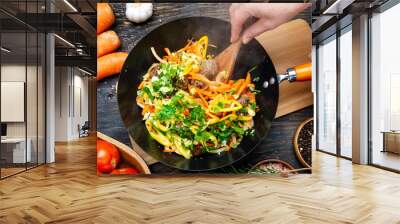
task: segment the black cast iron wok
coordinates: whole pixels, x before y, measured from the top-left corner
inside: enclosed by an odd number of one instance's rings
[[[219,154],[208,154],[194,157],[187,159],[174,153],[164,153],[161,145],[151,137],[147,130],[141,114],[141,108],[136,104],[137,88],[142,80],[142,77],[148,69],[156,60],[149,49],[153,46],[159,55],[163,55],[163,48],[168,47],[172,52],[185,46],[188,39],[197,39],[204,35],[208,35],[210,43],[217,46],[217,48],[209,47],[208,54],[216,55],[227,47],[230,42],[230,23],[219,19],[206,17],[191,17],[174,20],[161,25],[150,32],[138,42],[129,54],[119,78],[117,94],[120,113],[122,119],[134,141],[145,151],[155,159],[169,166],[188,171],[205,171],[220,168],[231,164],[241,159],[251,152],[263,139],[267,135],[276,112],[279,95],[279,85],[274,66],[264,48],[255,40],[241,47],[232,75],[232,79],[244,78],[247,72],[256,65],[256,69],[251,72],[252,80],[259,80],[254,82],[257,90],[262,91],[255,98],[260,109],[254,119],[255,136],[251,137],[245,137],[239,146],[231,151]]]

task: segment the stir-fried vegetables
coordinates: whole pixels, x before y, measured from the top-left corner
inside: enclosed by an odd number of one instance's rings
[[[166,55],[161,58],[152,47],[151,51],[159,62],[150,67],[138,89],[137,104],[143,108],[142,113],[147,129],[152,137],[164,146],[164,151],[177,153],[187,159],[205,153],[220,153],[237,147],[245,135],[253,135],[253,118],[257,109],[255,97],[255,88],[249,72],[245,79],[231,80],[225,83],[208,79],[204,74],[204,62],[212,58],[207,55],[208,37],[204,36],[197,41],[189,41],[185,47],[175,52],[171,52],[168,48],[164,48]]]

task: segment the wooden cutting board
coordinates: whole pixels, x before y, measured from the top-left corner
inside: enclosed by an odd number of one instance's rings
[[[312,32],[307,22],[301,19],[297,19],[284,24],[270,31],[265,32],[257,37],[256,38],[265,49],[273,62],[277,73],[282,74],[289,68],[302,64],[311,62],[312,38]],[[288,81],[284,81],[280,84],[279,97],[279,102],[276,115],[275,117],[279,117],[304,108],[313,104],[313,95],[311,91],[311,81],[294,83],[289,83]]]

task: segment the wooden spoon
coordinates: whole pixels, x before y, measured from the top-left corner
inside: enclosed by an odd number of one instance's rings
[[[213,59],[216,64],[219,72],[215,79],[216,79],[216,81],[226,82],[230,80],[237,57],[239,51],[241,46],[242,41],[240,40],[233,43]],[[221,72],[224,71],[226,72]]]

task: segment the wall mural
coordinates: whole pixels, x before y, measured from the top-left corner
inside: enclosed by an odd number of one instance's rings
[[[231,32],[230,21],[236,19],[228,14],[242,6],[220,3],[213,4],[207,3],[190,4],[178,3],[97,3],[97,129],[97,170],[99,175],[140,174],[184,174],[203,173],[292,175],[311,172],[311,141],[313,134],[313,95],[311,91],[311,32],[309,24],[311,20],[311,11],[306,3],[291,20],[280,22],[254,38],[248,38],[246,31],[251,29],[254,18],[244,22],[244,32]],[[260,7],[268,10],[279,5],[271,3],[254,4],[243,7]],[[292,3],[285,3],[284,7],[294,7]]]

